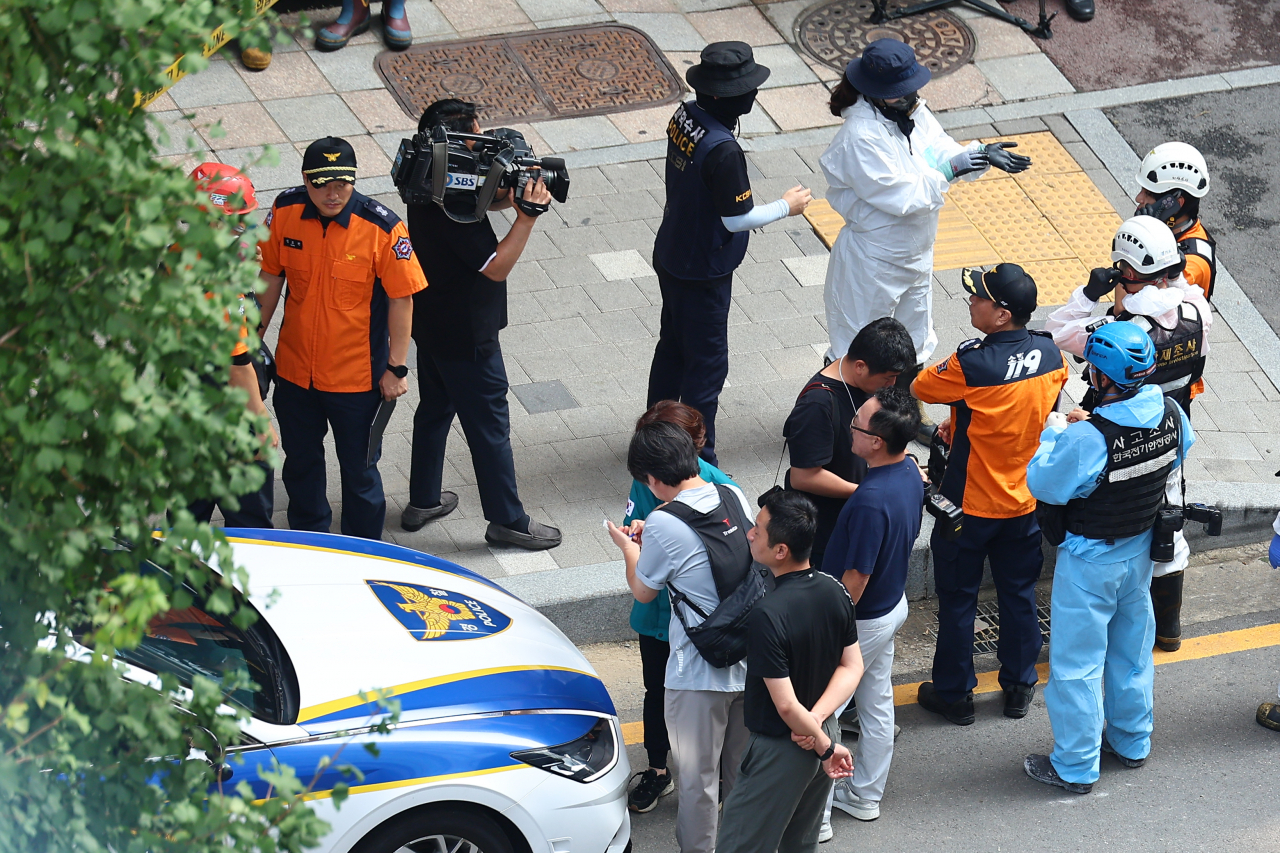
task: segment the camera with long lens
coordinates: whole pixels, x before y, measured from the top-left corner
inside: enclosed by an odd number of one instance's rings
[[[963,531],[963,511],[939,492],[949,457],[949,448],[939,435],[937,425],[922,425],[918,438],[929,445],[930,451],[926,472],[929,482],[925,489],[925,509],[935,520],[935,527],[943,538],[949,541],[953,541],[959,538]]]
[[[1151,549],[1152,560],[1156,562],[1172,562],[1175,553],[1174,534],[1183,529],[1186,521],[1204,523],[1206,536],[1221,536],[1223,516],[1218,508],[1201,503],[1192,503],[1182,507],[1172,506],[1160,510],[1155,524]]]
[[[510,189],[517,207],[534,217],[547,210],[546,206],[525,200],[526,190],[541,176],[553,198],[562,204],[566,201],[571,181],[563,158],[548,157],[538,158],[522,134],[511,128],[498,128],[486,134],[456,132],[438,124],[430,131],[402,140],[391,170],[391,177],[403,201],[409,205],[438,204],[451,220],[461,223],[474,223],[484,218],[499,190]]]

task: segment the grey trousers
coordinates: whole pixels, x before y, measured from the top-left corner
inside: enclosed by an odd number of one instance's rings
[[[724,804],[720,837],[716,853],[802,853],[815,853],[824,809],[832,788],[832,780],[827,776],[814,752],[801,749],[788,737],[778,738],[752,733],[743,757],[737,784]],[[833,715],[824,722],[823,728],[827,735],[838,742],[839,732],[837,717]]]
[[[665,693],[665,716],[676,775],[678,803],[676,838],[681,853],[712,853],[717,847],[716,840],[719,821],[719,794],[722,787],[726,799],[734,788],[741,758],[749,734],[743,720],[743,692],[677,690],[668,688]]]

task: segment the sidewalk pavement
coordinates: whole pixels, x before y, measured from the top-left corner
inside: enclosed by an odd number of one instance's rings
[[[662,138],[671,107],[599,117],[537,123],[523,128],[538,153],[571,151],[572,197],[541,218],[509,282],[509,325],[501,338],[511,385],[512,440],[521,498],[533,518],[561,527],[565,544],[548,552],[488,548],[469,453],[456,422],[448,447],[444,486],[460,494],[459,510],[413,534],[399,529],[399,514],[407,500],[411,421],[417,398],[414,380],[387,430],[381,466],[388,499],[386,538],[500,578],[533,603],[582,610],[574,602],[587,595],[608,603],[590,617],[609,620],[624,613],[619,556],[600,522],[621,519],[631,481],[623,464],[634,420],[644,409],[648,369],[658,327],[661,296],[649,261],[664,202]],[[305,144],[323,135],[345,135],[358,151],[359,190],[404,213],[388,177],[389,156],[417,121],[402,112],[371,67],[379,38],[366,33],[337,53],[321,54],[302,36],[277,50],[270,70],[257,74],[243,70],[233,49],[217,54],[206,70],[183,80],[149,109],[171,135],[159,149],[163,160],[184,165],[215,158],[241,166],[274,145],[279,165],[248,167],[264,209],[281,189],[297,184]],[[836,75],[793,50],[792,24],[810,0],[754,4],[734,0],[407,0],[417,41],[615,20],[645,29],[681,72],[707,41],[744,37],[775,74],[743,132],[755,197],[768,201],[800,182],[822,199],[827,189],[818,161],[837,121],[825,109],[826,85]],[[772,485],[782,456],[781,428],[797,393],[821,364],[826,345],[822,294],[828,253],[804,219],[796,216],[752,234],[747,259],[737,272],[730,321],[730,370],[717,422],[720,463],[752,497]],[[1049,131],[1120,216],[1131,215],[1136,156],[1093,105],[1070,100],[1089,96],[1100,104],[1159,97],[1160,87],[1077,95],[1030,38],[1005,24],[956,8],[979,39],[975,62],[927,87],[924,94],[957,139]],[[1236,502],[1257,526],[1261,508],[1280,506],[1273,473],[1280,467],[1280,390],[1272,383],[1280,345],[1227,274],[1219,286],[1206,393],[1194,403],[1193,422],[1201,439],[1186,468],[1192,498]],[[973,335],[957,269],[936,271],[934,311],[941,359]],[[1278,75],[1262,68],[1232,82],[1177,81],[1177,88],[1255,84]],[[330,455],[329,492],[338,519],[340,495],[336,460]],[[278,484],[276,524],[284,526],[287,496]],[[1085,386],[1075,375],[1067,391],[1077,401]],[[922,575],[915,580],[917,595],[932,591]],[[319,26],[331,18],[321,11],[310,13]],[[1051,111],[1037,112],[1038,97]]]

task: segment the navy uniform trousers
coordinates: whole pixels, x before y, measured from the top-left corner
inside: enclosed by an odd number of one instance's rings
[[[716,465],[715,442],[715,423],[719,397],[728,373],[728,316],[731,299],[732,275],[704,281],[688,281],[672,276],[655,261],[654,265],[663,299],[659,336],[650,370],[647,400],[647,407],[666,399],[680,401],[699,411],[703,416],[706,432],[706,443],[700,455],[711,464]]]
[[[287,513],[290,529],[329,532],[332,522],[332,510],[326,495],[326,466],[323,440],[331,425],[341,474],[342,496],[341,533],[379,541],[383,529],[386,507],[382,481],[377,465],[380,454],[379,446],[371,464],[367,463],[370,430],[381,399],[379,389],[361,392],[328,392],[304,388],[277,377],[273,401],[280,427],[280,437],[285,456],[282,479],[289,497]]]
[[[446,359],[433,355],[420,345],[416,348],[420,400],[414,418],[410,479],[410,504],[420,509],[439,505],[447,440],[454,417],[459,419],[471,454],[485,519],[504,526],[520,520],[526,515],[519,499],[510,438],[510,419],[507,395],[508,380],[500,347],[496,342],[477,348],[475,361]]]
[[[1036,612],[1035,586],[1043,567],[1040,529],[1034,512],[1001,520],[964,515],[962,535],[955,541],[946,541],[935,529],[931,542],[939,616],[938,637],[931,676],[938,696],[948,703],[960,700],[978,684],[973,665],[974,629],[977,602],[985,561],[989,558],[999,606],[999,635],[997,655],[1001,665],[998,678],[1001,687],[1037,683],[1036,662],[1043,643]]]

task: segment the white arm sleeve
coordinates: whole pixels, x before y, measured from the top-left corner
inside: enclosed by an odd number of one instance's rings
[[[1067,304],[1051,313],[1046,321],[1045,330],[1052,334],[1054,342],[1060,349],[1077,356],[1082,356],[1089,334],[1087,327],[1097,320],[1092,314],[1098,303],[1087,298],[1084,294],[1085,287],[1081,286],[1073,292]]]
[[[790,211],[790,206],[785,199],[779,199],[764,205],[758,205],[747,213],[732,217],[721,217],[722,222],[729,231],[735,233],[759,228],[786,217]]]

